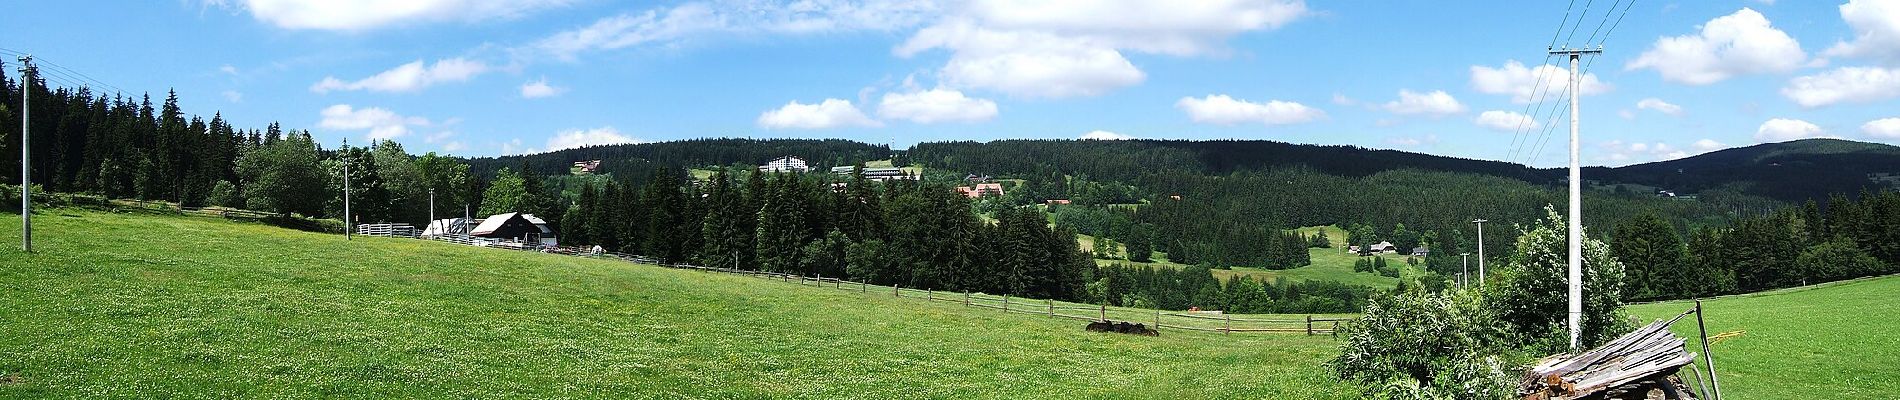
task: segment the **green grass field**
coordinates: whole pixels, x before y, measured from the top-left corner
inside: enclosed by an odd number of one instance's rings
[[[562,256],[465,247],[406,239],[356,239],[196,217],[119,214],[52,209],[35,217],[37,254],[0,249],[0,295],[7,309],[0,316],[0,397],[11,398],[469,398],[474,397],[747,398],[1355,398],[1356,388],[1335,381],[1321,365],[1338,345],[1331,337],[1288,334],[1232,335],[1168,332],[1159,337],[1088,333],[1075,321],[806,286],[753,278]],[[18,226],[18,216],[0,216],[0,226]]]
[[[1883,277],[1707,300],[1703,303],[1710,335],[1738,331],[1743,334],[1711,346],[1725,397],[1740,399],[1784,399],[1807,398],[1851,399],[1893,398],[1900,395],[1900,334],[1893,331],[1900,326],[1900,309],[1893,302],[1900,297],[1900,276]],[[1629,306],[1630,313],[1647,321],[1671,317],[1694,306],[1692,302],[1677,301]],[[1689,350],[1700,353],[1695,324],[1692,317],[1673,326],[1676,333],[1691,340]]]

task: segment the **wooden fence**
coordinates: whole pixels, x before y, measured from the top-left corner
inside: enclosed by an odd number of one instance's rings
[[[672,268],[741,275],[802,285],[871,294],[887,294],[894,297],[917,299],[921,301],[960,304],[967,307],[991,309],[1001,312],[1034,315],[1083,321],[1105,321],[1139,323],[1161,330],[1167,329],[1228,334],[1263,333],[1303,333],[1307,335],[1335,335],[1342,324],[1356,319],[1333,315],[1285,315],[1229,314],[1214,312],[1197,313],[1078,303],[967,292],[951,292],[878,285],[828,277],[811,277],[792,274],[668,263],[638,255],[612,252],[593,252],[591,248],[567,247],[510,246],[509,242],[458,235],[441,235],[425,239],[473,246],[536,251],[594,258],[610,259]]]
[[[1000,312],[1035,315],[1084,321],[1107,321],[1139,323],[1156,328],[1229,334],[1240,333],[1303,333],[1307,335],[1334,335],[1341,324],[1354,319],[1336,316],[1292,315],[1264,315],[1212,313],[1195,313],[1087,304],[967,292],[950,292],[877,285],[826,277],[814,277],[770,272],[703,267],[682,264],[668,265],[645,260],[646,263],[671,267],[750,276],[796,284],[873,294],[888,294],[894,297],[917,299],[928,302],[943,302],[996,310]]]

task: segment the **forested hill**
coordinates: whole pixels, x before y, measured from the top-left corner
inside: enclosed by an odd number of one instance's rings
[[[1475,160],[1400,151],[1370,149],[1353,146],[1308,145],[1269,141],[1220,140],[1214,141],[1152,140],[1099,141],[1095,140],[1003,140],[983,143],[963,141],[918,144],[907,153],[912,159],[938,168],[1001,175],[1045,175],[1052,171],[1098,179],[1128,181],[1156,171],[1175,170],[1207,175],[1224,175],[1235,171],[1297,166],[1313,168],[1324,174],[1352,177],[1363,177],[1385,171],[1407,169],[1470,173],[1511,178],[1537,183],[1546,183],[1553,177],[1522,165],[1496,161]]]
[[[1865,189],[1892,188],[1900,177],[1900,147],[1835,139],[1806,139],[1722,150],[1683,159],[1612,168],[1594,168],[1584,171],[1588,179],[1647,185],[1683,193],[1695,193],[1718,188],[1729,188],[1744,193],[1794,202],[1816,199],[1838,193],[1853,195]]]
[[[1082,176],[1090,179],[1130,182],[1165,171],[1201,175],[1225,175],[1236,171],[1296,167],[1336,176],[1364,177],[1386,171],[1419,170],[1473,174],[1515,179],[1535,185],[1557,185],[1565,175],[1562,168],[1536,169],[1517,164],[1350,146],[1305,145],[1270,141],[1082,140],[1006,140],[983,143],[973,142],[921,143],[908,152],[913,160],[935,167],[983,174],[1044,176],[1054,174]],[[1808,139],[1723,150],[1682,159],[1612,168],[1585,168],[1584,178],[1597,184],[1638,184],[1688,195],[1713,190],[1798,202],[1844,193],[1852,195],[1867,189],[1891,188],[1900,182],[1900,147],[1835,139]]]
[[[521,168],[525,163],[530,173],[547,175],[566,174],[574,161],[602,160],[600,172],[625,177],[636,177],[648,175],[657,168],[693,168],[705,166],[740,164],[757,165],[777,157],[792,156],[807,160],[815,167],[859,164],[865,161],[891,158],[889,147],[839,139],[697,139],[667,142],[584,147],[536,154],[470,159],[471,172],[479,176],[491,176],[501,168]]]

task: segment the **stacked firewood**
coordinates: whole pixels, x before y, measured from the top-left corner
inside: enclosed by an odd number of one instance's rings
[[[1694,395],[1673,376],[1679,369],[1690,364],[1694,358],[1685,348],[1685,341],[1668,331],[1669,321],[1657,321],[1590,351],[1574,355],[1558,355],[1542,360],[1530,370],[1519,386],[1519,395],[1526,400],[1607,399],[1693,399]]]

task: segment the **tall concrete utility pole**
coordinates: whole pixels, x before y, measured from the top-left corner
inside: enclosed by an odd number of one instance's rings
[[[347,138],[345,138],[339,153],[341,161],[343,165],[343,199],[344,203],[343,218],[345,224],[346,240],[353,240],[353,235],[354,225],[351,216],[350,199],[349,161],[346,157],[348,151]]]
[[[1550,54],[1566,54],[1571,62],[1569,87],[1571,97],[1570,146],[1568,224],[1568,324],[1570,336],[1570,345],[1573,350],[1579,350],[1581,345],[1582,290],[1582,253],[1580,148],[1579,121],[1580,77],[1579,62],[1583,54],[1600,54],[1602,50],[1600,45],[1597,49],[1551,49]]]
[[[1468,287],[1469,261],[1469,257],[1470,253],[1460,253],[1463,262],[1462,271],[1460,276],[1461,280],[1460,287]]]
[[[22,230],[22,247],[24,252],[32,253],[31,226],[31,190],[30,175],[31,171],[30,154],[30,97],[36,78],[37,69],[32,64],[32,56],[24,55],[18,58],[22,65],[20,69],[23,79],[22,104],[21,108],[22,118],[21,141],[21,208]]]
[[[430,218],[428,222],[425,226],[425,231],[428,226],[434,224],[436,220],[435,199],[435,194],[436,192],[434,188],[429,188],[429,214]]]
[[[1480,272],[1479,286],[1482,286],[1485,281],[1485,270],[1486,260],[1484,253],[1483,224],[1490,221],[1483,219],[1475,219],[1471,222],[1477,224],[1478,256],[1478,261]]]

